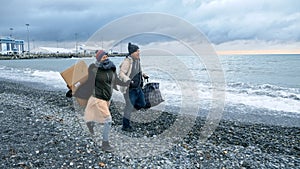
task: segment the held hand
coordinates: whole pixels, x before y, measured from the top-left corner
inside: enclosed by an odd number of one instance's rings
[[[131,84],[131,80],[129,80],[125,82],[127,87],[128,86]]]

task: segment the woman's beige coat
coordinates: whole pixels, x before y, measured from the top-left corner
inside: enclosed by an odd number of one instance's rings
[[[103,123],[107,120],[111,118],[111,115],[109,109],[110,102],[108,101],[96,98],[93,96],[91,96],[88,101],[87,106],[84,113],[84,120],[88,122],[88,121],[92,121],[96,122]]]

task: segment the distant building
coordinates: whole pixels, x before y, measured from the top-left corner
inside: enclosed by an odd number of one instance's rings
[[[20,40],[14,39],[10,37],[0,37],[0,54],[4,55],[21,54],[23,53],[24,49],[24,40]]]

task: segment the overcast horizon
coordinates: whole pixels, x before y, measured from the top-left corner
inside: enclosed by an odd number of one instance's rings
[[[8,1],[5,4],[0,6],[1,15],[0,30],[0,36],[11,36],[17,39],[23,39],[27,44],[27,29],[28,27],[31,46],[32,48],[40,46],[65,47],[70,47],[74,46],[76,40],[81,44],[85,43],[95,32],[110,23],[122,17],[134,14],[148,12],[154,12],[172,15],[181,18],[197,28],[202,32],[218,51],[250,51],[252,50],[261,51],[265,50],[270,51],[282,50],[283,51],[300,51],[300,10],[299,12],[300,1],[294,0],[281,1],[277,0],[273,1],[269,0],[262,1],[258,0],[245,1],[237,0],[177,0],[171,1],[163,0],[154,2],[152,1],[139,1],[135,0],[123,1],[119,0],[115,1],[101,0],[74,1],[68,0],[61,1],[55,0],[51,0],[38,1],[32,0],[24,1],[12,0]],[[165,42],[169,39],[151,39],[145,40],[141,39],[136,39],[135,43],[142,45],[154,44],[150,41],[157,42]],[[124,28],[120,28],[120,31],[124,31],[131,25],[124,25]]]

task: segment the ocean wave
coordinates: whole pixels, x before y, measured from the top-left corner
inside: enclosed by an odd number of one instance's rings
[[[37,70],[29,68],[17,68],[5,67],[1,67],[3,68],[0,73],[1,77],[1,78],[18,81],[38,83],[42,83],[49,86],[52,86],[57,89],[64,89],[66,85],[65,84],[59,72],[53,71],[45,71]]]
[[[257,85],[253,85],[242,83],[232,83],[227,85],[226,96],[227,101],[233,103],[239,104],[241,103],[245,105],[253,106],[259,108],[265,108],[271,110],[280,111],[293,112],[300,113],[300,93],[299,89],[293,88],[289,88],[278,86],[267,84]]]

